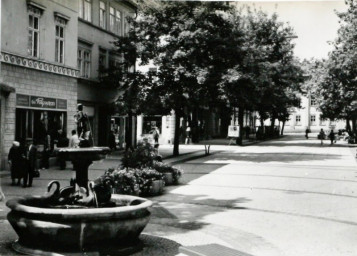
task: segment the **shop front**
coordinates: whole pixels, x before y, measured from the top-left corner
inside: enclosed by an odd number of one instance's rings
[[[67,134],[67,101],[68,100],[30,95],[17,94],[16,97],[15,132],[15,140],[19,141],[23,140],[30,141],[35,139],[38,143],[40,145],[44,143],[46,135],[49,134],[51,138],[52,145],[57,133],[59,129],[63,130],[64,134]]]

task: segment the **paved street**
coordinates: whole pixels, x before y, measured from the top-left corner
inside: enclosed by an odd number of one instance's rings
[[[278,140],[264,142],[244,147],[212,145],[210,156],[202,157],[203,145],[192,145],[182,146],[182,152],[188,153],[182,158],[171,158],[167,160],[180,166],[185,172],[180,186],[167,187],[164,195],[152,198],[156,203],[152,209],[153,217],[144,232],[146,236],[154,237],[158,236],[170,241],[171,250],[160,251],[160,245],[152,243],[151,251],[147,249],[135,255],[178,255],[178,244],[185,246],[217,244],[256,256],[298,256],[321,255],[342,256],[355,255],[357,250],[355,239],[357,235],[357,167],[354,148],[349,147],[345,142],[339,141],[331,147],[327,140],[323,146],[315,139],[306,140],[301,136],[286,136]],[[40,179],[35,180],[35,187],[23,189],[9,186],[9,177],[5,175],[2,179],[2,187],[8,198],[25,193],[34,194],[42,194],[48,181],[55,178],[65,181],[72,173],[68,171],[49,170],[42,173]],[[17,238],[5,218],[6,210],[3,201],[0,205],[0,255],[16,255],[9,248],[9,242]],[[91,179],[102,173],[103,168],[119,162],[113,157],[92,166]]]

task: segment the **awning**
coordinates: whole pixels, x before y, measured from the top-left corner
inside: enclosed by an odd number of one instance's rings
[[[5,94],[7,96],[11,93],[16,91],[14,87],[7,85],[3,83],[0,83],[0,92]]]

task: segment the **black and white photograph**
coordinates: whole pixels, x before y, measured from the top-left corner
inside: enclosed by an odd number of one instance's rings
[[[357,256],[357,0],[201,0],[0,0],[0,256],[24,255],[41,256]]]

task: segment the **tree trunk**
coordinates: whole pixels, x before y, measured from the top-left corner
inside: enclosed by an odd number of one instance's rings
[[[270,131],[272,135],[274,134],[274,130],[275,122],[276,118],[274,114],[272,114],[271,121]]]
[[[282,121],[281,135],[283,135],[284,128],[285,126],[285,122],[287,121]]]
[[[194,107],[192,113],[191,129],[192,135],[192,142],[195,143],[199,142],[199,135],[198,118],[198,107]]]
[[[180,128],[180,118],[179,111],[175,110],[175,123],[174,140],[173,155],[176,156],[180,155],[179,154],[179,146]],[[184,134],[183,136],[185,136]]]
[[[241,107],[239,107],[238,112],[238,116],[239,132],[239,137],[237,139],[237,144],[239,145],[243,145],[243,132],[244,122],[243,124],[244,120],[244,109]]]
[[[355,117],[354,117],[350,120],[352,120],[352,125],[353,133],[356,134],[357,130],[356,124],[357,126],[356,121],[357,121]]]
[[[129,150],[127,149],[132,148],[132,120],[133,114],[130,110],[128,113],[128,122],[126,126],[127,130],[126,128],[125,138],[126,146],[126,150]]]
[[[346,118],[346,129],[348,133],[351,132],[350,119],[348,118]]]

